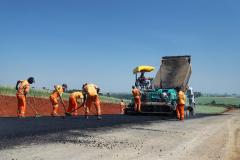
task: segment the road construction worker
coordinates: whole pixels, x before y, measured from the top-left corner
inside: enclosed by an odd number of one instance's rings
[[[16,94],[18,105],[18,117],[25,117],[26,107],[26,96],[29,92],[30,88],[30,84],[34,83],[35,82],[34,77],[30,77],[26,80],[21,80],[17,81],[16,88],[17,91]]]
[[[76,116],[78,115],[77,111],[78,105],[79,102],[81,105],[84,105],[84,97],[82,92],[78,91],[79,92],[74,92],[70,94],[69,99],[69,104],[68,109],[67,111],[68,115]]]
[[[62,100],[62,94],[67,90],[67,86],[66,84],[62,84],[62,86],[59,85],[55,85],[54,88],[53,92],[51,93],[50,97],[49,97],[53,107],[53,110],[51,114],[53,116],[58,116],[58,107],[59,109],[58,101],[59,97],[60,99],[62,104],[64,104]]]
[[[86,83],[83,85],[84,101],[85,105],[86,103],[85,114],[85,118],[88,119],[89,112],[91,108],[91,104],[94,103],[97,113],[97,117],[98,119],[102,119],[101,115],[101,111],[100,100],[98,94],[100,90],[95,84],[91,84]]]
[[[120,102],[121,115],[122,113],[123,115],[126,107],[126,104],[123,100],[123,98]]]
[[[136,112],[141,112],[141,93],[139,89],[134,86],[132,86],[132,94],[134,98],[134,108]]]
[[[141,74],[139,78],[138,77],[139,84],[142,89],[144,88],[148,88],[149,84],[148,80],[150,79],[146,78],[144,74],[146,72],[141,72]]]
[[[178,97],[177,105],[176,110],[177,118],[180,120],[184,120],[184,108],[186,100],[186,98],[185,94],[181,89],[180,87],[176,87],[176,89]]]

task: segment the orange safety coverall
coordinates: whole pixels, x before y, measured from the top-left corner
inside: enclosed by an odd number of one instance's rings
[[[184,120],[184,109],[186,98],[186,97],[183,91],[179,91],[178,96],[178,103],[176,108],[177,118],[180,120]]]
[[[70,113],[73,111],[72,115],[75,116],[77,116],[77,110],[76,110],[78,106],[77,104],[77,100],[79,99],[83,99],[83,95],[82,92],[74,92],[70,94],[69,99],[69,104],[67,112]]]
[[[121,101],[120,104],[121,114],[124,114],[124,110],[126,106],[125,102]]]
[[[84,90],[86,93],[87,94],[86,103],[85,115],[88,115],[91,107],[91,104],[94,103],[97,113],[98,116],[102,114],[101,113],[100,101],[99,97],[97,93],[97,86],[93,84],[87,84],[84,88]]]
[[[141,94],[141,93],[139,89],[135,88],[132,90],[132,94],[134,98],[134,102],[135,106],[133,107],[135,107],[135,111],[141,112],[141,96],[140,98]]]
[[[63,91],[64,93],[63,87],[59,85],[55,85],[54,88],[55,88],[51,95],[49,96],[51,97],[49,97],[53,107],[53,110],[51,114],[53,115],[57,115],[58,113],[57,114],[58,110],[58,99],[61,95],[62,97]]]
[[[27,80],[21,80],[16,94],[17,98],[18,106],[18,115],[19,117],[23,117],[25,116],[26,108],[26,95],[29,91],[30,89],[30,85]]]

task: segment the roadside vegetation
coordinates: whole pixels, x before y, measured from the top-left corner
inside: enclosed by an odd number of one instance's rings
[[[198,97],[197,100],[197,104],[204,105],[211,105],[226,106],[240,107],[240,98],[234,97]]]
[[[213,114],[222,113],[228,109],[227,107],[216,106],[208,105],[197,105],[196,109],[196,113],[207,114]]]
[[[197,108],[196,106],[196,111],[197,113],[201,113],[212,114],[221,113],[229,109],[230,108],[240,108],[240,98],[236,97],[227,97],[207,96],[204,96],[196,98]]]

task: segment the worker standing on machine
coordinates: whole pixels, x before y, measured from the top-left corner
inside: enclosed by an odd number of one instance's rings
[[[52,104],[53,108],[53,110],[51,114],[53,116],[58,116],[58,109],[59,107],[58,102],[58,98],[60,98],[63,104],[62,98],[61,98],[63,93],[67,90],[67,86],[66,84],[62,84],[62,86],[58,85],[56,85],[55,84],[54,89],[52,93],[49,98]]]
[[[21,118],[25,117],[26,107],[26,96],[29,92],[30,88],[30,84],[34,83],[35,82],[34,77],[30,77],[26,80],[18,80],[16,86],[17,93],[16,94],[18,105],[18,113],[17,113],[19,118]]]
[[[132,94],[134,98],[134,108],[136,112],[141,112],[141,93],[139,89],[134,86],[132,86]]]
[[[95,84],[91,84],[85,83],[82,88],[83,90],[84,96],[85,94],[84,99],[84,103],[86,104],[85,113],[85,118],[88,119],[89,112],[91,108],[92,103],[94,103],[97,113],[97,118],[98,120],[102,119],[101,115],[101,111],[100,100],[98,94],[100,90]]]
[[[184,109],[186,98],[185,94],[181,89],[180,87],[176,87],[176,89],[178,97],[177,105],[176,110],[177,118],[182,121],[184,120]]]

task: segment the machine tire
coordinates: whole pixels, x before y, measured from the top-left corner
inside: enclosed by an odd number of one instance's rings
[[[190,116],[193,117],[195,116],[195,109],[191,109],[190,112]]]
[[[190,118],[190,113],[189,109],[188,109],[184,111],[184,115],[186,118]]]

